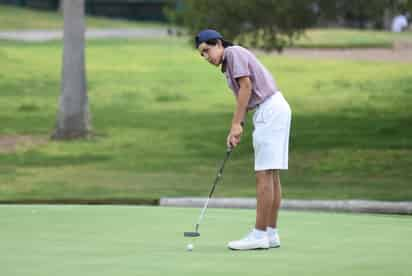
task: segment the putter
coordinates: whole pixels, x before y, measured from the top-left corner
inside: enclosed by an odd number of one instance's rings
[[[224,167],[226,162],[229,158],[233,148],[232,149],[231,147],[226,150],[226,154],[217,173],[216,177],[213,184],[208,197],[200,214],[198,221],[195,226],[195,231],[193,232],[184,232],[184,237],[198,237],[200,236],[199,229],[200,224],[202,221],[209,202],[209,201],[213,194],[215,189],[216,185],[221,178],[222,176]]]

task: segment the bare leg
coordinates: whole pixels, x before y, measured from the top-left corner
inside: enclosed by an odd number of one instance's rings
[[[268,218],[271,214],[271,211],[273,199],[273,186],[274,188],[273,181],[274,177],[273,176],[273,171],[269,170],[265,171],[256,171],[256,196],[257,200],[256,213],[256,223],[255,228],[261,230],[266,231],[266,227],[268,226]]]
[[[267,224],[269,226],[273,228],[277,228],[278,212],[279,209],[281,204],[281,196],[282,198],[281,191],[281,186],[280,179],[279,170],[273,170],[273,193],[272,204],[270,210],[270,215],[268,216],[269,220]]]

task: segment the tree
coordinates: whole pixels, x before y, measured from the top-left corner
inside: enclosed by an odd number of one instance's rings
[[[316,0],[316,4],[319,8],[319,19],[333,22],[340,18],[345,20],[349,26],[359,28],[365,28],[372,23],[374,28],[383,29],[381,28],[389,29],[392,17],[400,12],[403,13],[409,10],[412,11],[412,0],[370,0],[366,1],[362,0]]]
[[[322,22],[343,23],[347,26],[359,28],[373,28],[383,29],[385,16],[389,22],[395,13],[408,11],[412,14],[412,0],[280,0],[168,0],[169,4],[166,14],[170,22],[187,28],[192,37],[201,29],[212,28],[219,30],[227,39],[243,45],[269,50],[276,49],[280,51],[286,46],[292,44],[295,38],[302,34],[306,28],[314,26]]]
[[[88,100],[86,88],[85,60],[84,53],[85,37],[84,39],[85,29],[84,0],[63,0],[64,33],[63,66],[62,72],[61,93],[59,103],[59,109],[57,119],[57,126],[52,138],[57,139],[68,139],[83,138],[88,136],[90,129]]]
[[[189,32],[193,35],[202,29],[211,28],[217,29],[227,39],[243,45],[269,50],[276,49],[280,51],[287,45],[292,43],[294,38],[298,37],[307,27],[312,26],[315,22],[316,18],[313,8],[314,0],[257,0],[253,1],[245,0],[182,0],[184,8],[180,10],[178,15],[173,15],[174,18],[183,18],[183,25],[188,28]]]

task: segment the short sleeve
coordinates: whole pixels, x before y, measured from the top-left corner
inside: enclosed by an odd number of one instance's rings
[[[234,79],[251,75],[250,73],[247,55],[243,54],[242,52],[235,48],[228,50],[227,57],[227,63],[231,70],[231,74]]]

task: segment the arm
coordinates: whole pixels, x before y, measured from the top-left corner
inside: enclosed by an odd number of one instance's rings
[[[237,104],[235,112],[233,116],[231,129],[227,139],[227,147],[235,147],[240,142],[240,138],[243,132],[242,123],[245,117],[247,110],[248,103],[252,92],[252,85],[249,77],[241,77],[237,79],[240,87],[238,94],[237,100]]]

